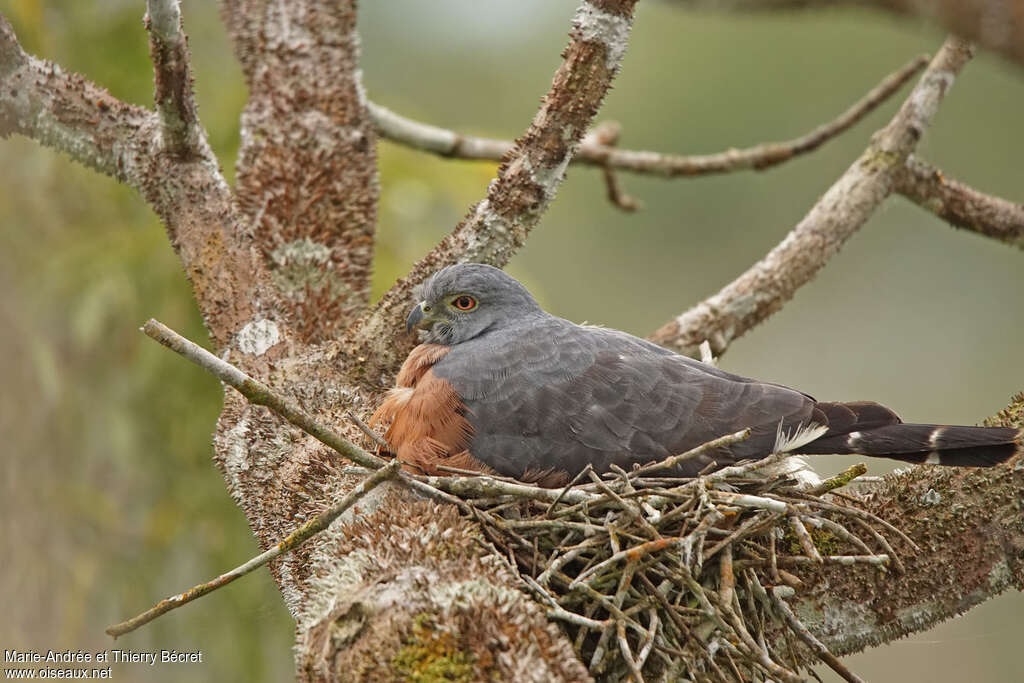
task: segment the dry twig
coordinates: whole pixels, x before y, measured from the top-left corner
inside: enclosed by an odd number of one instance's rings
[[[325,529],[336,519],[356,503],[371,490],[381,483],[396,476],[401,463],[395,460],[371,474],[339,501],[320,514],[308,521],[270,549],[210,581],[198,585],[180,594],[166,598],[150,609],[132,618],[106,629],[106,633],[115,638],[135,630],[156,618],[224,586],[262,566],[277,557],[293,550],[312,537]]]

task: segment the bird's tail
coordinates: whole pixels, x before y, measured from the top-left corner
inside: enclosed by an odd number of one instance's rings
[[[859,402],[855,403],[818,403],[816,407],[830,429],[821,437],[794,451],[805,454],[858,454],[875,457],[882,457],[909,462],[956,466],[987,467],[999,464],[1024,451],[1024,430],[1004,427],[978,427],[904,423],[890,410],[876,403]]]

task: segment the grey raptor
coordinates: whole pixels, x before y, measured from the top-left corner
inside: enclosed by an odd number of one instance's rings
[[[959,466],[993,466],[1021,452],[1022,429],[903,423],[890,409],[873,402],[820,402],[800,391],[731,374],[620,331],[576,324],[546,313],[519,282],[495,267],[465,263],[440,270],[424,283],[421,300],[410,312],[406,327],[426,330],[425,341],[409,354],[389,395],[374,415],[374,422],[388,424],[385,439],[394,455],[426,472],[436,473],[438,465],[496,473],[551,486],[560,485],[589,464],[600,474],[614,464],[627,469],[681,453],[715,438],[750,427],[751,438],[682,464],[678,473],[690,477],[713,461],[721,467],[743,459],[762,458],[779,449],[798,454],[856,454],[919,463]]]

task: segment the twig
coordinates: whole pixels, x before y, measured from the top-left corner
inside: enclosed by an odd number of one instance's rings
[[[823,494],[845,486],[855,479],[866,473],[867,467],[861,462],[850,467],[841,473],[823,481],[817,485],[806,491],[810,495],[819,496]]]
[[[252,403],[264,406],[313,437],[359,465],[375,470],[387,465],[386,461],[367,452],[349,441],[300,408],[297,404],[285,398],[261,382],[252,378],[234,366],[219,358],[155,320],[151,318],[142,328],[143,332],[173,351],[213,374],[225,383],[236,389]]]
[[[585,467],[570,480],[555,499],[549,505],[545,512],[544,517],[549,517],[557,504],[561,502],[570,489],[584,477],[587,476],[592,469],[591,463],[587,463]]]
[[[789,607],[779,595],[776,588],[768,592],[769,598],[790,629],[824,662],[834,671],[849,683],[864,683],[863,679],[855,675],[832,654],[823,643],[813,636],[807,628],[802,624]]]
[[[107,628],[106,633],[116,638],[132,631],[164,614],[222,587],[262,566],[271,560],[294,549],[313,536],[327,528],[331,523],[379,484],[397,475],[401,463],[396,460],[379,469],[361,482],[339,501],[294,531],[273,547],[236,568],[208,582],[199,584],[180,594],[166,598],[148,610],[130,619]]]
[[[597,577],[605,569],[623,560],[634,562],[648,554],[662,551],[684,543],[686,539],[663,537],[621,550],[599,563],[591,567],[576,577],[569,586],[572,590],[581,584],[592,582],[591,577]]]
[[[385,440],[371,428],[352,411],[350,410],[346,410],[345,415],[366,435],[380,447],[388,450],[389,446]]]
[[[632,678],[638,683],[644,683],[645,680],[641,672],[640,666],[634,657],[626,637],[625,626],[623,622],[619,621],[616,625],[617,638],[621,652],[626,663],[630,670]]]
[[[657,471],[672,468],[682,463],[699,457],[709,452],[720,448],[724,448],[748,439],[750,435],[750,429],[745,429],[735,433],[720,437],[700,445],[684,453],[669,457],[661,461],[643,466],[632,471],[629,477],[636,478]]]
[[[779,519],[779,515],[773,514],[764,515],[756,514],[742,524],[727,536],[703,553],[703,560],[705,563],[716,554],[742,539],[759,532],[765,526],[770,525]]]
[[[744,170],[763,170],[814,150],[827,141],[841,134],[887,99],[927,63],[927,58],[921,55],[888,76],[839,116],[798,138],[782,142],[763,143],[752,147],[705,155],[680,156],[650,151],[623,150],[589,137],[583,141],[573,162],[626,171],[670,177],[703,175]],[[374,103],[368,103],[371,116],[380,136],[400,144],[449,157],[483,160],[501,160],[513,148],[510,141],[469,136],[406,118]]]
[[[814,562],[820,564],[824,562],[823,558],[817,549],[810,535],[799,518],[795,513],[788,516],[789,524],[806,555]]]
[[[601,168],[606,187],[607,197],[612,204],[623,211],[630,212],[636,211],[640,206],[639,202],[626,193],[613,166],[606,162]],[[581,144],[581,150],[589,144],[595,144],[610,147],[616,147],[621,131],[621,125],[617,122],[608,121],[600,124],[590,131]]]
[[[859,564],[866,564],[881,567],[885,567],[892,562],[893,556],[888,554],[875,554],[871,555],[829,555],[821,556],[821,561],[803,555],[789,556],[777,556],[777,566],[797,566],[826,564],[848,566]],[[763,567],[768,564],[768,560],[761,560],[740,559],[734,561],[734,565],[737,570],[755,567]],[[783,583],[790,584],[784,578]]]
[[[1016,247],[1024,249],[1024,204],[1017,203],[983,193],[947,176],[940,170],[911,155],[895,178],[895,189],[906,198],[958,228],[967,229]]]
[[[468,499],[493,496],[508,495],[549,503],[557,499],[561,492],[532,485],[501,480],[485,475],[474,477],[450,477],[428,476],[417,478],[422,482],[434,488]],[[596,502],[602,497],[577,489],[566,491],[563,499],[570,503]]]
[[[860,157],[828,190],[793,230],[761,260],[715,294],[664,325],[650,336],[650,340],[696,358],[701,341],[709,340],[713,353],[721,356],[733,341],[776,312],[836,254],[843,245],[870,217],[891,192],[894,178],[930,123],[939,105],[958,73],[971,56],[970,46],[959,38],[949,37],[897,113],[886,127],[877,133]]]
[[[719,564],[720,574],[719,593],[722,604],[731,606],[735,592],[735,579],[733,563],[732,546],[726,546],[722,551]]]

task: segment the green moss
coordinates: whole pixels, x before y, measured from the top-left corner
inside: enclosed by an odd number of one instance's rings
[[[420,613],[414,619],[410,637],[406,639],[404,645],[391,660],[392,668],[406,680],[427,683],[442,681],[470,682],[477,679],[475,656],[459,647],[455,639],[451,634],[436,629],[432,616],[428,613]]]
[[[841,554],[842,540],[832,532],[824,529],[810,527],[808,530],[814,545],[823,556]],[[804,555],[803,547],[793,530],[787,527],[781,542],[781,546],[789,555]]]

